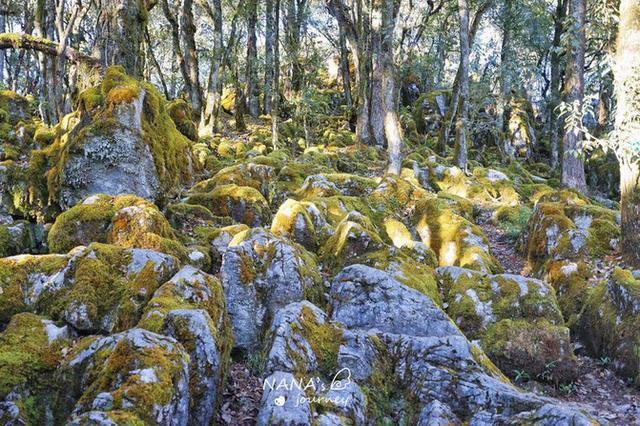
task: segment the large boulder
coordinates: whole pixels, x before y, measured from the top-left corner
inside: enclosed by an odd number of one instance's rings
[[[58,327],[44,318],[30,313],[23,313],[13,316],[7,327],[0,335],[0,423],[8,425],[40,424],[56,408],[55,399],[60,390],[54,380],[52,380],[55,370],[63,355],[63,350],[68,347],[70,334],[67,327]]]
[[[235,235],[224,256],[220,274],[223,287],[233,328],[236,346],[241,349],[252,350],[256,348],[260,338],[268,326],[275,312],[289,303],[305,299],[316,300],[322,297],[323,289],[314,257],[302,247],[282,237],[276,236],[265,230],[258,228]]]
[[[492,273],[501,272],[501,267],[499,263],[493,256],[490,249],[488,240],[481,229],[462,216],[455,213],[450,200],[433,197],[421,199],[417,204],[413,216],[413,222],[416,231],[424,244],[436,253],[440,266],[457,266]]]
[[[151,84],[138,81],[126,75],[122,67],[112,67],[106,70],[104,79],[99,86],[88,89],[80,95],[79,110],[74,113],[76,125],[60,135],[52,144],[37,154],[45,160],[40,166],[40,179],[45,178],[50,200],[54,200],[64,210],[88,196],[101,193],[113,195],[124,194],[134,194],[153,201],[162,201],[182,187],[191,183],[194,173],[199,167],[191,152],[191,142],[178,131],[166,109],[166,100]]]
[[[510,274],[491,275],[458,267],[439,267],[437,271],[448,313],[469,339],[479,339],[481,347],[494,362],[508,375],[513,375],[515,371],[524,371],[532,377],[551,382],[568,382],[574,379],[577,373],[576,362],[571,346],[569,330],[565,325],[553,288],[543,281]]]
[[[578,331],[588,350],[596,357],[610,358],[612,369],[617,371],[620,375],[633,381],[636,385],[640,383],[640,355],[637,348],[637,343],[640,338],[640,325],[638,320],[640,312],[640,280],[636,279],[630,271],[616,268],[607,281],[601,283],[591,290],[579,320]]]
[[[186,199],[186,203],[201,205],[207,208],[216,215],[230,217],[235,221],[253,227],[269,224],[271,218],[271,214],[268,203],[264,196],[255,188],[246,186],[239,186],[235,184],[226,184],[228,185],[215,186],[210,192],[194,192]]]

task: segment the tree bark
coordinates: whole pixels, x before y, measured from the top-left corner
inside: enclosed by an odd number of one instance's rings
[[[257,0],[248,0],[247,5],[247,35],[246,72],[245,76],[246,86],[246,107],[249,114],[255,118],[259,115],[259,91],[257,81],[257,39],[256,35],[257,13]]]
[[[551,167],[555,169],[559,164],[559,149],[560,127],[556,109],[560,103],[561,93],[562,68],[561,63],[562,56],[560,52],[562,37],[564,30],[563,24],[566,17],[567,5],[567,0],[557,0],[556,11],[554,17],[554,34],[550,59],[550,93],[548,106],[549,122],[549,134],[551,157]]]
[[[152,0],[110,0],[102,3],[103,5],[98,14],[96,29],[96,42],[94,48],[94,56],[98,58],[103,67],[117,64],[123,66],[128,74],[137,77],[141,77],[144,65],[144,58],[142,45],[144,40],[144,29],[147,23],[147,16],[149,11],[156,3]]]
[[[340,62],[342,84],[346,105],[351,114],[353,106],[353,100],[351,92],[351,75],[345,32],[343,27],[339,25],[339,40]],[[351,126],[351,117],[349,120]],[[355,131],[355,128],[351,129]]]
[[[618,144],[616,151],[620,166],[621,215],[622,255],[627,264],[635,268],[640,268],[640,4],[635,0],[620,0],[620,17],[614,67],[615,90],[617,101],[615,124],[615,134]]]
[[[586,40],[585,39],[585,28],[586,0],[570,0],[570,13],[572,17],[571,36],[571,48],[569,52],[565,74],[566,78],[564,94],[564,102],[581,109],[584,95],[584,73]],[[587,191],[584,167],[582,147],[582,137],[581,130],[576,128],[566,130],[563,137],[563,148],[561,182],[562,186],[575,189],[583,192]]]
[[[202,92],[199,80],[199,71],[197,49],[196,51],[195,35],[196,29],[194,24],[193,9],[193,0],[182,0],[179,22],[181,42],[186,54],[185,57],[185,64],[187,72],[189,76],[190,85],[189,90],[189,96],[192,106],[194,121],[199,122],[202,108]]]
[[[467,0],[458,0],[458,9],[460,20],[460,99],[461,102],[460,109],[456,123],[456,136],[454,161],[459,168],[466,171],[467,165],[467,126],[469,110],[469,64],[470,48],[469,25],[469,12]]]
[[[274,30],[274,21],[273,0],[265,0],[265,68],[263,112],[266,114],[270,114],[271,112],[274,70],[273,67]]]
[[[280,0],[274,0],[274,33],[273,56],[273,91],[271,104],[272,108],[271,114],[272,134],[272,149],[278,149],[278,118],[280,98],[279,96],[280,66],[279,41],[280,39]]]

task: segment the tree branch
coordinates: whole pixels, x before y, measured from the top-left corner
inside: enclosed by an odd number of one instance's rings
[[[9,33],[2,33],[0,36],[0,49],[21,49],[38,51],[51,56],[57,56],[60,54],[59,49],[59,44],[47,39],[27,34]],[[62,53],[63,57],[67,60],[76,64],[81,64],[96,68],[101,68],[99,60],[91,56],[84,54],[73,48],[66,47]]]

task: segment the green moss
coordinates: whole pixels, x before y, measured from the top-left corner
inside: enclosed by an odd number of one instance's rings
[[[196,126],[192,119],[192,115],[193,115],[191,106],[183,99],[177,99],[170,102],[168,102],[166,108],[167,112],[175,124],[179,132],[194,142],[198,140],[198,134]]]
[[[613,222],[601,219],[594,219],[591,224],[588,231],[587,244],[589,255],[593,257],[600,257],[604,256],[612,251],[611,241],[620,238],[620,227]]]
[[[262,194],[254,188],[250,187],[245,187],[232,184],[219,186],[207,193],[194,193],[187,198],[186,202],[190,204],[197,204],[206,207],[216,215],[223,216],[228,216],[239,222],[252,226],[256,226],[266,221],[270,218],[270,212],[268,203]]]
[[[493,212],[492,219],[494,224],[501,228],[510,239],[514,240],[518,238],[527,224],[529,219],[533,213],[532,209],[525,205],[521,205],[517,206],[501,206]]]
[[[537,321],[504,319],[490,326],[481,340],[480,344],[487,354],[501,369],[514,377],[517,371],[526,371],[530,377],[557,384],[571,382],[576,378],[577,372],[576,360],[571,349],[569,335],[569,330],[565,327],[552,324],[543,319]]]
[[[23,255],[14,257],[0,259],[0,323],[5,323],[16,313],[27,311],[29,308],[26,303],[27,295],[29,290],[28,285],[30,278],[41,274],[45,276],[51,276],[64,268],[68,261],[68,256],[52,255],[45,255],[39,256]]]
[[[10,252],[11,248],[12,238],[10,233],[6,226],[0,224],[0,258],[8,256]]]
[[[310,308],[304,306],[301,311],[301,316],[299,320],[301,328],[299,331],[311,347],[317,359],[320,372],[324,377],[329,378],[333,377],[336,373],[338,369],[338,352],[343,340],[342,330],[328,322],[320,322]]]

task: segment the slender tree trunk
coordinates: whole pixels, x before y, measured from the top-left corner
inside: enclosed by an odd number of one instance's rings
[[[503,28],[501,48],[500,83],[500,88],[497,109],[497,125],[501,151],[505,159],[511,160],[515,160],[515,153],[512,149],[508,132],[508,121],[510,114],[509,102],[511,97],[512,57],[512,26],[514,22],[513,4],[513,0],[505,0],[503,12]]]
[[[586,0],[570,0],[570,13],[572,17],[571,35],[572,39],[571,48],[568,54],[567,65],[565,73],[566,77],[564,95],[564,101],[576,108],[581,109],[583,101],[584,93],[585,37],[585,26]],[[587,191],[584,167],[582,147],[582,138],[581,131],[577,128],[565,130],[563,141],[563,154],[561,184],[565,187],[572,188],[583,192]]]
[[[554,169],[558,167],[559,163],[559,147],[560,129],[557,110],[561,97],[561,89],[562,69],[561,62],[562,56],[560,52],[562,37],[564,30],[563,24],[566,17],[567,0],[557,0],[556,12],[554,16],[554,34],[550,58],[550,91],[548,107],[549,125],[549,136],[551,156],[551,165]]]
[[[148,55],[158,75],[165,97],[169,100],[170,96],[169,92],[164,76],[164,74],[161,68],[153,51],[153,48],[151,43],[151,39],[147,29],[145,29],[145,39],[147,47]]]
[[[392,174],[399,175],[401,171],[402,161],[402,146],[403,138],[398,113],[398,105],[397,78],[395,69],[393,41],[395,24],[399,6],[399,2],[392,0],[385,0],[383,3],[382,15],[381,42],[381,56],[380,60],[382,68],[382,95],[383,93],[382,105],[384,121],[384,135],[386,139],[389,159],[388,169],[388,173]]]
[[[279,51],[280,33],[280,0],[274,0],[274,33],[273,56],[273,91],[271,105],[272,141],[272,145],[273,149],[277,149],[279,144],[278,141],[278,118],[280,98],[279,94],[280,88],[279,84],[280,80],[280,55]]]
[[[245,81],[246,79],[246,104],[248,112],[251,116],[256,117],[259,115],[259,93],[257,81],[257,40],[256,35],[257,13],[257,0],[248,0],[247,5],[247,45],[246,68]]]
[[[469,28],[469,12],[467,0],[458,0],[458,8],[460,19],[460,68],[461,72],[460,79],[460,96],[461,100],[460,111],[456,123],[456,130],[455,153],[454,159],[457,166],[461,169],[466,171],[467,165],[467,126],[469,110],[469,61],[470,51]]]
[[[620,0],[620,18],[614,68],[615,86],[617,105],[615,123],[615,133],[618,144],[616,151],[620,166],[621,216],[622,254],[625,261],[634,268],[640,268],[640,122],[640,3],[636,0]]]
[[[5,34],[6,30],[6,22],[7,8],[4,0],[0,6],[0,32]],[[4,74],[5,68],[5,54],[4,50],[0,49],[0,86],[4,86],[5,82]]]
[[[274,27],[273,0],[265,0],[265,74],[263,110],[264,114],[270,114],[271,110],[273,79],[273,61]]]
[[[178,20],[170,7],[168,0],[160,0],[163,12],[169,24],[171,35],[172,45],[175,56],[176,54],[177,61],[184,83],[185,90],[189,95],[193,92],[191,79],[186,60],[181,46],[180,33],[180,28]]]
[[[189,90],[189,96],[192,106],[194,119],[197,123],[199,121],[202,109],[202,92],[199,80],[199,71],[197,49],[196,51],[195,35],[196,29],[194,24],[193,9],[193,0],[182,0],[179,22],[181,43],[185,51],[185,64],[187,72],[189,76],[190,85]]]
[[[342,84],[346,105],[349,111],[352,111],[353,105],[353,101],[351,93],[351,75],[349,66],[348,49],[347,51],[345,31],[343,27],[339,25],[339,39],[340,63]]]

